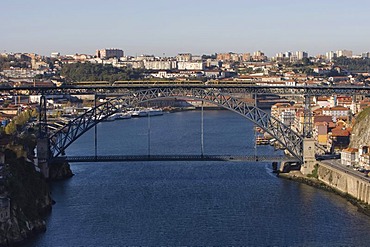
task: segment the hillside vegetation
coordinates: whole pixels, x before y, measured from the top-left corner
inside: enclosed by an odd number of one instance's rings
[[[361,146],[370,146],[370,124],[369,126],[370,120],[370,107],[368,107],[363,110],[356,118],[356,122],[353,128],[350,145],[350,147],[357,148]]]
[[[140,69],[122,68],[116,68],[111,65],[107,65],[87,63],[74,63],[72,64],[66,64],[62,66],[61,72],[61,76],[66,78],[67,82],[71,83],[81,81],[107,81],[112,82],[121,80],[125,80],[142,79],[144,71]]]

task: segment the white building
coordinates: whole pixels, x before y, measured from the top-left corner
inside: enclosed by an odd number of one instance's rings
[[[292,109],[286,109],[285,111],[281,112],[280,117],[280,119],[284,124],[289,126],[293,124],[294,123],[296,111]]]
[[[358,149],[354,148],[348,148],[343,150],[342,149],[341,156],[341,164],[347,166],[356,166],[358,162]]]
[[[332,107],[327,107],[323,108],[323,115],[327,116],[340,117],[348,117],[350,114],[350,109],[349,109],[345,107],[339,106],[336,106]]]
[[[181,53],[176,56],[176,61],[180,62],[184,62],[191,61],[192,59],[192,54],[190,53]]]
[[[176,69],[176,61],[166,60],[158,60],[150,61],[144,60],[144,65],[145,69],[152,70],[169,70]]]
[[[308,58],[308,53],[303,51],[297,51],[295,54],[298,60],[302,60],[304,58]]]
[[[349,50],[339,50],[336,52],[338,57],[344,56],[345,57],[351,58],[353,56],[353,52]]]
[[[187,62],[178,62],[177,65],[178,70],[204,70],[204,63],[201,61],[189,61]]]
[[[58,58],[60,55],[60,53],[58,52],[52,52],[51,54],[51,58]]]

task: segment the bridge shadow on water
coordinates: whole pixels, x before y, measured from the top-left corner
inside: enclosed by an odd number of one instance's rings
[[[237,114],[226,110],[204,111],[203,148],[201,137],[201,111],[166,113],[162,116],[146,118],[135,118],[116,121],[99,123],[96,128],[96,141],[94,128],[88,131],[72,144],[66,151],[66,160],[70,162],[103,162],[118,161],[122,162],[139,161],[215,161],[254,162],[259,161],[264,162],[288,160],[295,160],[284,155],[280,149],[276,151],[270,146],[260,146],[256,148],[255,141],[254,124]]]

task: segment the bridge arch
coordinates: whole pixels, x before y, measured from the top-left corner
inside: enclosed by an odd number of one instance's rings
[[[126,94],[110,100],[87,111],[78,117],[70,121],[63,127],[49,136],[50,144],[50,149],[52,157],[57,157],[65,152],[63,151],[83,134],[100,122],[115,113],[126,107],[133,107],[137,106],[141,103],[149,101],[167,98],[179,98],[196,99],[211,103],[232,111],[241,115],[255,124],[275,138],[281,145],[289,151],[291,155],[302,161],[303,138],[297,133],[280,121],[254,105],[250,105],[245,102],[230,95],[222,92],[218,89],[188,88],[152,88],[144,90],[131,91]]]

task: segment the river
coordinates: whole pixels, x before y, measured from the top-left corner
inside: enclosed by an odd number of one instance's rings
[[[117,163],[88,163],[70,164],[75,176],[65,181],[52,183],[52,196],[56,203],[51,214],[47,219],[47,231],[28,242],[25,246],[193,246],[231,246],[369,246],[368,234],[370,230],[370,218],[358,212],[355,207],[339,196],[298,183],[278,178],[272,172],[270,163],[214,162],[141,162]],[[199,111],[164,114],[156,117],[131,119],[100,123],[97,128],[98,138],[98,154],[200,154],[201,150],[201,116]],[[204,111],[204,154],[270,154],[275,151],[269,146],[260,146],[255,151],[253,143],[253,124],[239,115],[229,111]],[[67,155],[94,155],[94,128],[70,146],[67,150]]]

